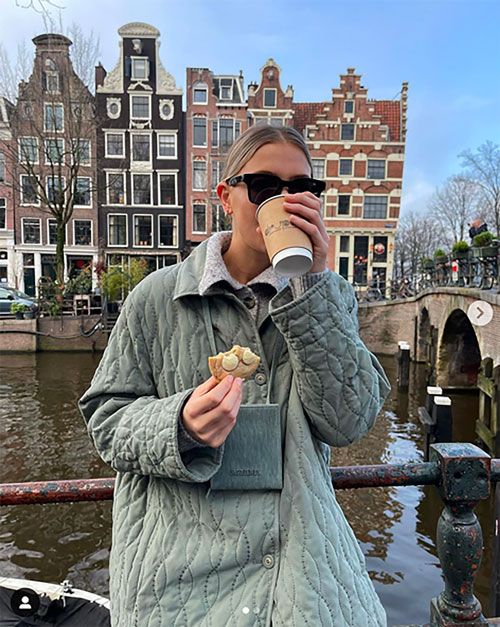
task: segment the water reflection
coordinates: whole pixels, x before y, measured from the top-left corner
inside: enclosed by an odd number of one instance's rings
[[[113,471],[96,454],[76,405],[77,400],[88,386],[100,356],[83,353],[40,354],[34,355],[4,355],[0,362],[0,482],[113,476]],[[443,586],[435,545],[435,529],[443,505],[433,487],[405,487],[337,491],[337,498],[361,543],[369,571],[388,614],[388,625],[428,622],[429,602]],[[108,596],[108,564],[111,539],[111,502],[91,502],[8,507],[0,508],[0,575],[56,582],[68,578],[78,587]],[[395,359],[381,357],[381,362],[394,386],[374,428],[364,439],[350,447],[332,450],[331,465],[346,465],[413,462],[423,460],[423,437],[418,423],[417,408],[424,403],[426,379],[424,367],[412,367],[409,393],[398,393],[396,386]],[[479,573],[476,592],[486,610],[488,604],[492,533],[492,502],[481,502],[476,510],[482,523],[485,542],[485,557]],[[453,399],[454,435],[460,441],[473,441],[478,401],[475,395],[454,395]]]

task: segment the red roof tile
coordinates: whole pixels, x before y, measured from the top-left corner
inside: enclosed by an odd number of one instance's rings
[[[324,106],[329,103],[324,102],[317,103],[294,103],[293,106],[295,111],[293,125],[301,134],[307,124],[314,124],[316,120],[316,115],[322,113]]]
[[[390,132],[390,141],[400,141],[400,135],[401,122],[400,117],[400,101],[374,100],[370,100],[369,105],[374,107],[374,115],[381,115],[381,123],[388,125]]]

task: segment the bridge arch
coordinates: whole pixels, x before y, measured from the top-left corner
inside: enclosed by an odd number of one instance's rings
[[[454,309],[448,317],[444,326],[439,347],[437,370],[437,384],[443,387],[472,387],[476,385],[481,362],[481,353],[478,340],[474,329],[468,317],[462,309]]]
[[[430,363],[431,326],[428,308],[424,306],[419,313],[417,338],[418,337],[417,359],[426,363]]]

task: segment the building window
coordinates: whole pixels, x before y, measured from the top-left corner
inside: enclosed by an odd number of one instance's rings
[[[159,215],[159,246],[162,247],[166,246],[173,247],[178,247],[178,216],[173,216]]]
[[[220,118],[218,122],[219,122],[219,144],[220,148],[224,151],[228,149],[239,135],[240,129],[240,123],[231,118]]]
[[[47,220],[47,224],[48,244],[51,245],[56,245],[57,243],[57,221],[54,219],[49,219]]]
[[[149,174],[132,174],[133,190],[133,204],[138,205],[151,204],[151,178]]]
[[[177,158],[177,137],[176,133],[158,133],[158,158]]]
[[[381,159],[368,159],[367,164],[367,178],[372,179],[385,179],[385,160]]]
[[[77,177],[75,182],[74,199],[74,206],[91,206],[91,179],[88,177]]]
[[[108,246],[127,246],[127,216],[122,214],[108,214]]]
[[[131,95],[131,117],[134,119],[150,119],[150,98],[146,96]]]
[[[105,138],[105,157],[124,157],[124,135],[121,133],[106,133]]]
[[[172,99],[160,99],[159,104],[159,111],[160,117],[164,120],[171,120],[174,116],[174,109],[175,111],[174,103]]]
[[[92,224],[91,220],[73,220],[74,232],[73,237],[74,245],[91,245],[92,239]]]
[[[151,136],[144,134],[131,134],[132,146],[132,161],[139,162],[151,162]]]
[[[353,258],[354,266],[354,281],[360,285],[367,285],[368,251],[368,236],[354,236],[354,254]]]
[[[63,131],[64,127],[63,110],[63,104],[45,104],[44,115],[44,131],[51,131],[55,132],[59,131]]]
[[[352,175],[352,166],[353,160],[351,159],[340,159],[339,162],[339,176],[343,175],[350,176]]]
[[[124,173],[113,173],[107,172],[107,191],[108,193],[107,204],[116,204],[121,205],[125,204],[125,190]]]
[[[348,274],[349,258],[347,257],[340,257],[339,260],[339,274],[348,281]]]
[[[222,172],[221,166],[221,162],[216,160],[212,160],[211,167],[211,190],[215,191],[220,180]]]
[[[163,174],[159,173],[159,205],[170,205],[174,206],[177,205],[177,175],[174,173]]]
[[[47,199],[50,204],[55,205],[59,207],[64,206],[65,202],[65,178],[56,176],[49,176],[46,180],[46,189]]]
[[[143,57],[131,57],[132,65],[131,80],[148,80],[149,76],[149,66],[148,59]]]
[[[204,84],[198,84],[194,86],[193,93],[193,104],[208,104],[208,87]]]
[[[206,117],[193,117],[193,146],[203,146],[203,147],[207,145],[207,140]]]
[[[22,218],[22,240],[24,244],[41,244],[41,236],[40,219],[34,218]]]
[[[344,140],[354,140],[354,124],[341,124],[341,139]]]
[[[338,198],[338,208],[337,215],[349,215],[350,213],[350,196],[348,195],[339,195]]]
[[[5,230],[6,228],[6,199],[4,198],[0,198],[0,230]]]
[[[62,164],[65,162],[64,155],[64,139],[57,139],[51,138],[49,139],[45,139],[45,164],[50,165]]]
[[[387,246],[388,240],[387,236],[375,236],[373,239],[373,263],[383,263],[387,262]]]
[[[38,184],[36,179],[34,176],[22,175],[21,178],[21,204],[39,204],[39,199],[37,193],[37,186]]]
[[[35,137],[21,137],[19,140],[19,158],[21,162],[26,163],[37,164],[39,160],[38,151],[38,139]]]
[[[317,158],[312,158],[312,172],[313,178],[319,179],[321,180],[325,178],[325,159]]]
[[[193,206],[193,232],[206,232],[206,205],[201,203],[194,203]]]
[[[134,215],[134,246],[152,247],[152,215]]]
[[[6,165],[5,154],[2,152],[0,152],[0,182],[4,182],[6,174],[5,176]]]
[[[268,124],[271,126],[276,127],[280,127],[284,126],[284,118],[280,117],[273,117],[275,116],[268,118]]]
[[[107,98],[106,104],[108,117],[112,119],[116,119],[120,117],[121,111],[121,100],[118,98]]]
[[[363,217],[366,219],[386,219],[387,215],[387,196],[383,196],[367,195],[364,199],[364,210]]]
[[[350,237],[348,236],[340,236],[340,252],[347,253],[349,252],[349,243]]]
[[[197,160],[193,162],[193,190],[206,190],[207,182],[207,168],[205,160]]]
[[[90,140],[80,138],[72,141],[72,146],[73,162],[80,165],[90,165],[91,156],[90,147]]]
[[[354,112],[354,101],[352,100],[346,100],[344,104],[344,113],[349,114],[355,113]]]
[[[264,89],[264,107],[276,107],[277,90],[274,88],[266,88],[268,89]]]

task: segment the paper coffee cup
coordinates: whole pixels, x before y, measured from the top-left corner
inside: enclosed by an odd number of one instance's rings
[[[284,195],[278,195],[270,198],[259,205],[256,211],[256,217],[262,232],[267,251],[273,267],[278,274],[289,277],[304,275],[311,267],[313,262],[312,244],[308,235],[290,222],[290,213],[283,209]]]

